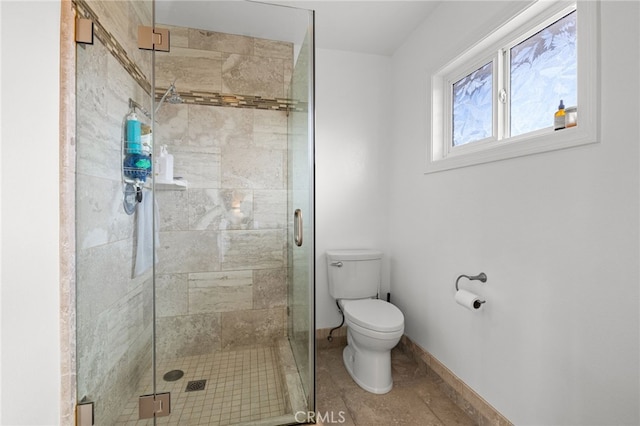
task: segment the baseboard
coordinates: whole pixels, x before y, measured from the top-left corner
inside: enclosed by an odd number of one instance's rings
[[[316,329],[316,349],[324,349],[343,346],[346,346],[347,342],[347,328],[345,325],[334,330],[331,334],[332,339],[329,342],[328,338],[332,329],[327,328],[323,329]]]
[[[427,374],[438,379],[441,388],[449,398],[453,401],[471,418],[480,426],[490,425],[497,426],[513,426],[513,424],[460,379],[443,364],[427,351],[418,345],[405,335],[403,335],[398,346],[402,351],[410,357],[427,372]]]
[[[443,364],[427,351],[418,345],[405,335],[403,335],[397,347],[417,363],[421,371],[435,378],[443,392],[473,420],[478,426],[512,426],[514,425],[460,379]],[[322,349],[345,346],[346,344],[347,327],[343,326],[333,331],[331,342],[327,338],[331,329],[316,329],[316,349]]]

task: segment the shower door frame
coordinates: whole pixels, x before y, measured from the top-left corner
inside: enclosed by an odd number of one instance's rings
[[[288,255],[289,268],[292,270],[289,275],[288,290],[288,315],[287,322],[289,338],[295,360],[298,365],[304,361],[296,357],[294,328],[296,309],[290,309],[294,304],[296,257],[293,252],[297,249],[297,243],[298,236],[295,231],[297,218],[295,214],[301,211],[302,227],[303,231],[301,245],[305,246],[305,234],[311,241],[306,251],[308,274],[308,316],[309,332],[307,344],[308,353],[307,366],[308,375],[306,388],[304,384],[304,375],[298,366],[304,389],[308,391],[307,398],[308,413],[314,413],[316,409],[315,397],[316,393],[315,362],[316,351],[315,346],[315,11],[309,10],[310,17],[309,30],[305,39],[309,41],[308,51],[307,84],[306,102],[307,106],[307,136],[306,157],[308,198],[304,206],[295,202],[295,190],[300,182],[295,180],[295,167],[292,163],[297,158],[291,153],[297,149],[291,145],[296,142],[293,122],[299,113],[295,112],[290,113],[288,119],[288,151],[289,155],[288,166],[288,198],[287,202],[291,221],[288,227],[290,249]],[[290,94],[293,99],[296,73],[295,63],[290,86]]]
[[[62,24],[61,39],[65,48],[61,49],[61,68],[67,71],[66,75],[61,75],[61,92],[65,100],[61,106],[61,133],[60,137],[61,161],[61,207],[65,211],[61,218],[61,274],[62,282],[61,321],[65,329],[69,330],[68,335],[63,335],[63,353],[70,355],[63,358],[62,380],[61,423],[72,423],[75,416],[75,408],[80,401],[77,392],[77,368],[75,355],[78,343],[74,333],[76,326],[76,260],[75,245],[76,233],[75,229],[76,215],[75,209],[76,201],[75,192],[76,178],[75,143],[77,119],[76,114],[76,76],[77,68],[75,54],[77,46],[74,40],[74,23],[75,19],[72,1],[62,0],[61,20]],[[309,129],[309,161],[310,173],[309,180],[310,188],[308,212],[306,220],[309,224],[311,245],[309,251],[309,314],[308,365],[309,370],[308,411],[315,411],[315,258],[314,195],[314,172],[315,106],[314,100],[315,88],[315,58],[314,15],[311,10],[310,30],[312,35],[310,96]],[[153,342],[152,355],[155,359],[155,342]],[[152,94],[155,91],[152,74]],[[156,339],[154,329],[152,338]],[[155,312],[153,322],[155,329]],[[153,288],[155,293],[155,282]],[[153,275],[155,281],[155,271]]]

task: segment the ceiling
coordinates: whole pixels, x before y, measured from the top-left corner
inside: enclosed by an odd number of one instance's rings
[[[309,0],[267,1],[269,3],[292,7],[277,7],[265,4],[266,0],[258,2],[242,1],[200,1],[178,0],[156,0],[156,22],[161,23],[250,36],[298,43],[304,38],[309,12],[300,9],[315,10],[315,32],[317,48],[341,50],[389,56],[398,48],[407,37],[437,6],[438,1],[351,1]]]
[[[316,46],[320,48],[343,50],[365,53],[384,55],[391,55],[417,26],[424,21],[439,2],[432,1],[303,1],[284,1],[275,3],[283,4],[315,10],[316,30]]]

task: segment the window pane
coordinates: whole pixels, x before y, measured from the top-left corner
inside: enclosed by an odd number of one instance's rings
[[[511,49],[511,136],[515,136],[528,132],[552,126],[554,115],[562,99],[565,106],[577,106],[577,51],[576,12],[574,11],[534,35]]]
[[[476,141],[492,136],[492,110],[492,61],[453,84],[453,147]]]

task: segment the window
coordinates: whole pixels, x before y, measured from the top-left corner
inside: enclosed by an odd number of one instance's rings
[[[576,12],[573,11],[504,52],[509,55],[510,97],[508,94],[510,111],[510,136],[516,136],[553,125],[553,117],[561,99],[566,106],[577,106],[577,75]]]
[[[453,118],[452,141],[453,146],[457,146],[491,137],[493,133],[492,127],[493,117],[492,95],[493,91],[492,79],[494,63],[490,62],[453,84],[452,114]]]
[[[598,42],[598,2],[583,2],[569,5],[565,2],[538,1],[516,16],[432,76],[432,132],[426,172],[432,172],[597,142],[598,122]],[[553,119],[561,100],[566,107],[578,107],[578,126],[555,132]]]

